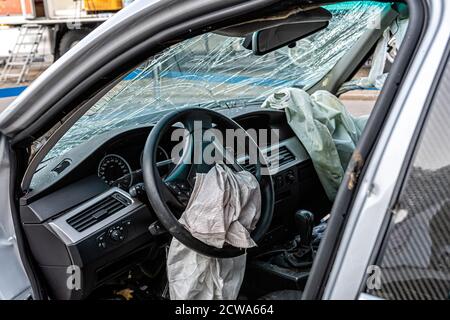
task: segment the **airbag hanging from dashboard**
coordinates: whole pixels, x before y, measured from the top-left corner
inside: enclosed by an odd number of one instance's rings
[[[345,170],[349,162],[366,122],[367,118],[356,119],[349,114],[344,105],[337,97],[326,91],[318,91],[311,95],[303,90],[295,88],[287,88],[278,91],[267,98],[261,107],[265,108],[284,109],[286,113],[288,123],[304,146],[311,158],[320,180],[329,199],[333,201],[336,197],[337,191],[343,179]]]
[[[179,221],[191,232],[194,237],[211,246],[221,248],[225,245],[231,245],[243,249],[257,246],[250,236],[250,232],[255,229],[261,212],[261,194],[258,182],[254,176],[248,172],[244,171],[236,173],[226,166],[216,165],[206,174],[197,174],[196,181],[188,206]],[[213,258],[202,255],[184,245],[174,238],[171,243],[167,261],[167,270],[169,283],[170,297],[174,300],[231,300],[237,298],[244,275],[246,263],[245,250],[242,255],[235,258],[223,259]]]

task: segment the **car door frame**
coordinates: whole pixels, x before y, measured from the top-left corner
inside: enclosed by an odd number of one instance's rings
[[[340,242],[333,255],[326,261],[323,256],[314,263],[328,263],[327,273],[315,274],[315,268],[306,289],[306,299],[314,295],[323,299],[371,299],[375,297],[360,293],[366,283],[367,277],[374,268],[369,268],[375,261],[392,215],[394,201],[403,183],[422,123],[430,104],[448,58],[448,40],[450,36],[450,26],[444,23],[450,19],[450,5],[444,1],[423,1],[427,18],[425,31],[422,36],[414,58],[405,77],[374,148],[371,152],[370,159],[360,178],[357,189],[348,211],[347,220],[341,234]],[[335,209],[343,205],[339,202],[335,204]],[[321,246],[327,246],[328,237]],[[349,168],[350,176],[353,168]]]
[[[20,185],[30,157],[31,142],[63,124],[61,120],[72,114],[104,88],[128,72],[142,61],[170,46],[184,39],[216,29],[242,22],[242,19],[250,20],[262,14],[269,14],[274,7],[285,8],[293,3],[276,0],[231,0],[226,2],[219,0],[196,0],[176,1],[159,1],[136,2],[115,15],[90,34],[48,69],[10,105],[8,109],[0,115],[0,139],[8,151],[4,165],[8,170],[0,174],[2,179],[8,179],[9,185],[2,198],[11,204],[11,214],[17,238],[17,245],[23,265],[33,290],[33,299],[48,299],[45,287],[22,230],[19,214],[19,200],[22,191]],[[326,3],[326,0],[317,0],[317,4]],[[311,5],[310,1],[302,0],[305,5]]]

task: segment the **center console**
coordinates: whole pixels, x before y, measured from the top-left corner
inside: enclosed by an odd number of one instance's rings
[[[30,204],[23,206],[21,211],[24,230],[30,244],[34,257],[40,268],[44,277],[51,286],[50,296],[55,299],[80,299],[84,298],[97,287],[146,257],[152,243],[151,235],[148,231],[148,227],[155,219],[146,205],[119,188],[109,188],[95,177],[90,177],[64,188],[59,191]],[[73,205],[70,195],[75,194],[76,190],[78,205]],[[78,202],[81,195],[86,201]]]

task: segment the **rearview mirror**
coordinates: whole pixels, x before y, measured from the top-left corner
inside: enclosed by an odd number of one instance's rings
[[[248,49],[252,48],[254,55],[263,55],[283,47],[294,43],[302,39],[327,27],[332,16],[330,12],[322,8],[318,8],[310,11],[302,12],[288,18],[281,24],[268,28],[257,31],[247,36],[244,44]]]

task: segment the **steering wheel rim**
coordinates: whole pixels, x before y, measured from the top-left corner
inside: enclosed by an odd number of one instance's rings
[[[217,112],[208,109],[200,108],[189,108],[174,111],[163,117],[151,131],[148,137],[144,148],[142,168],[144,183],[148,199],[156,215],[161,223],[172,236],[188,247],[204,255],[217,258],[229,258],[238,256],[244,253],[243,249],[227,245],[222,248],[218,248],[208,245],[192,236],[190,232],[180,223],[170,208],[167,202],[167,187],[160,175],[157,165],[156,157],[157,153],[156,151],[162,138],[172,127],[176,123],[181,122],[187,118],[197,120],[209,119],[215,123],[219,122],[223,125],[226,125],[227,129],[239,129],[243,130],[235,121]],[[272,220],[274,204],[274,193],[272,179],[269,174],[263,175],[260,174],[257,178],[261,192],[261,215],[256,227],[251,234],[253,240],[258,243],[267,231]],[[250,145],[258,150],[259,158],[263,160],[257,164],[258,171],[267,166],[260,150],[254,141],[251,139],[246,139]]]

